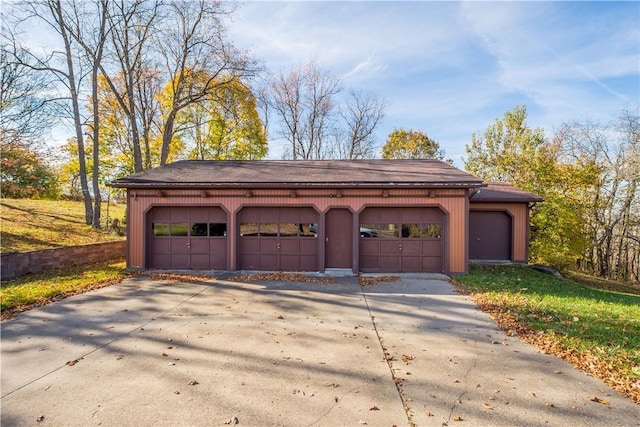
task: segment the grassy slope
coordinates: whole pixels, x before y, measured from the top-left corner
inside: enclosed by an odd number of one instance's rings
[[[1,253],[34,250],[62,246],[76,245],[115,240],[125,238],[112,232],[96,230],[85,224],[84,217],[84,207],[83,202],[18,199],[0,199]],[[117,218],[123,224],[127,206],[123,205],[109,206],[109,219]],[[107,210],[107,203],[102,204],[102,220],[106,224]]]
[[[470,294],[481,308],[490,313],[507,333],[520,336],[525,340],[572,363],[590,374],[602,379],[614,388],[640,403],[640,295],[590,287],[568,280],[563,280],[522,267],[477,266],[472,268],[469,275],[456,278],[466,292]]]

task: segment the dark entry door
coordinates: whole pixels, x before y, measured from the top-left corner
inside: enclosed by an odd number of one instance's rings
[[[469,218],[469,258],[480,260],[511,260],[511,247],[512,229],[511,216],[503,211],[470,211]]]
[[[245,270],[282,271],[318,271],[318,243],[317,236],[311,225],[318,223],[318,214],[313,208],[303,207],[245,207],[238,213],[239,233],[239,268]]]
[[[325,260],[326,268],[352,268],[353,231],[353,219],[352,214],[348,209],[336,208],[328,211],[325,217]]]
[[[227,213],[219,207],[186,207],[156,207],[151,209],[147,215],[148,230],[147,235],[147,264],[149,268],[166,269],[227,269]]]

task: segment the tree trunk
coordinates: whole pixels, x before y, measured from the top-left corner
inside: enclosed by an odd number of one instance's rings
[[[87,225],[91,225],[93,220],[93,212],[91,196],[88,185],[84,142],[83,138],[82,123],[78,97],[71,46],[70,40],[65,27],[64,19],[62,15],[62,6],[60,0],[48,4],[54,15],[64,42],[67,67],[68,71],[67,76],[72,104],[73,117],[78,149],[79,172],[82,192],[85,209],[85,221]]]
[[[168,159],[170,147],[173,135],[173,131],[176,113],[175,111],[171,111],[167,117],[163,131],[163,135],[161,151],[160,165],[162,166],[166,165]]]

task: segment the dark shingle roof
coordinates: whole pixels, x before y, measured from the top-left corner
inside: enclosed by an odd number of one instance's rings
[[[438,160],[303,160],[293,161],[271,160],[249,161],[204,161],[186,160],[172,163],[115,180],[111,185],[115,187],[130,188],[158,187],[167,188],[220,187],[359,187],[417,187],[434,188],[445,187],[466,188],[483,186],[482,180],[474,176]]]
[[[542,202],[544,199],[532,193],[519,189],[508,183],[496,183],[490,183],[484,188],[479,189],[471,197],[471,202],[477,202],[479,203],[486,202]]]

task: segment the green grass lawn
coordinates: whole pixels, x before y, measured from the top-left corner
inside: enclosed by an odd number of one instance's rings
[[[82,202],[20,199],[0,199],[0,221],[2,235],[0,249],[1,253],[35,250],[61,246],[78,245],[115,240],[125,238],[112,231],[106,230],[96,230],[84,223],[84,206]],[[109,206],[103,202],[101,214],[105,225],[108,207],[110,220],[117,218],[120,223],[124,223],[126,207],[124,204]]]
[[[94,264],[85,265],[28,275],[2,282],[0,290],[0,309],[2,319],[7,319],[22,311],[49,303],[66,297],[102,287],[108,286],[119,282],[123,279],[136,273],[127,270],[124,260],[118,259]]]
[[[586,286],[571,280],[564,280],[519,266],[474,266],[468,275],[455,278],[482,309],[490,313],[507,333],[520,336],[527,341],[538,346],[547,352],[558,355],[589,373],[602,379],[610,385],[640,403],[640,295],[629,293],[626,287],[622,285],[623,292]]]

